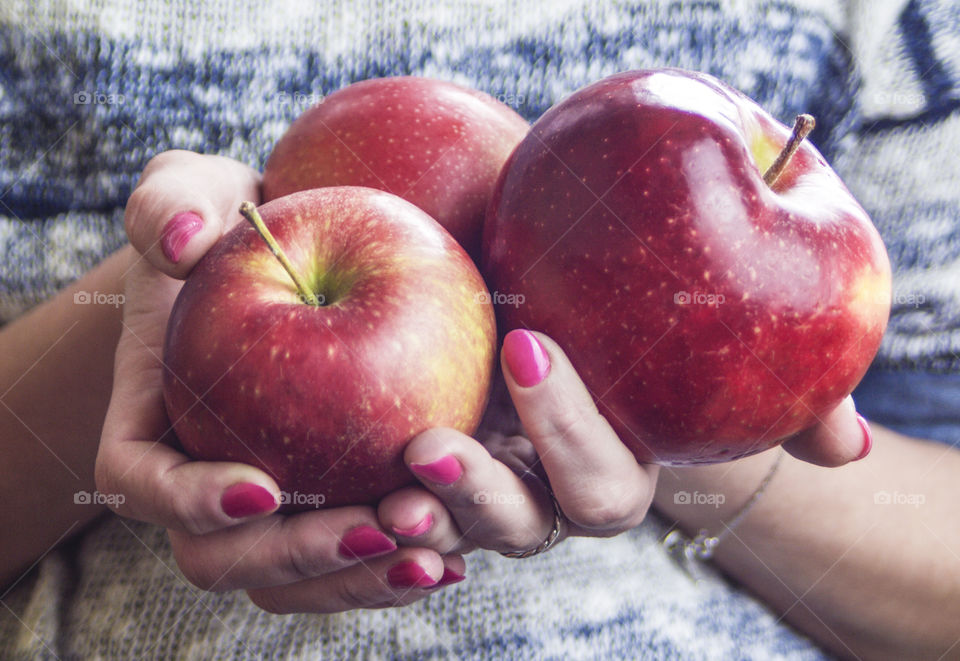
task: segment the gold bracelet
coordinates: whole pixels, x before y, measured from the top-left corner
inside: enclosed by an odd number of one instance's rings
[[[691,539],[675,526],[662,538],[661,544],[670,556],[692,575],[691,568],[695,560],[704,561],[711,559],[715,549],[722,540],[731,533],[754,506],[763,494],[776,473],[781,463],[784,453],[783,449],[778,449],[777,457],[759,485],[747,500],[733,516],[728,523],[723,523],[724,528],[715,535],[711,535],[706,529],[700,529],[695,537]]]

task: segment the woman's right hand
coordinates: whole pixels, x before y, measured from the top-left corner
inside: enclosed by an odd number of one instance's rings
[[[177,563],[185,576],[201,589],[220,591],[244,588],[258,606],[272,612],[330,612],[409,604],[431,593],[427,590],[460,579],[466,570],[462,556],[416,547],[397,548],[395,537],[380,526],[374,507],[354,506],[285,515],[276,513],[281,494],[276,482],[263,471],[242,463],[195,461],[178,451],[162,396],[162,357],[166,323],[183,279],[220,236],[242,220],[237,210],[244,199],[259,203],[259,174],[244,164],[226,158],[171,150],[150,160],[127,204],[125,221],[128,237],[141,256],[127,275],[123,327],[115,358],[113,389],[96,462],[96,486],[118,514],[167,527]]]

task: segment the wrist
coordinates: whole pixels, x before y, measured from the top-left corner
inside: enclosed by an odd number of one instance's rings
[[[665,467],[661,470],[654,499],[654,505],[665,518],[675,523],[692,536],[704,529],[713,537],[726,531],[727,527],[745,518],[754,505],[759,507],[769,483],[774,481],[780,462],[786,453],[778,447],[771,450],[727,463],[685,467]]]

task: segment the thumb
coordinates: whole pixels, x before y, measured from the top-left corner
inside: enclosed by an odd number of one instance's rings
[[[109,496],[112,509],[119,514],[178,530],[200,534],[237,524],[239,519],[274,511],[280,502],[280,490],[274,479],[254,466],[231,462],[193,461],[177,450],[171,422],[165,412],[161,376],[161,357],[168,312],[182,284],[140,261],[131,268],[127,281],[128,304],[124,308],[124,321],[115,356],[112,394],[104,421],[95,467],[95,475],[98,492]]]
[[[162,152],[150,160],[143,172],[137,186],[128,200],[125,212],[125,227],[130,242],[156,268],[167,275],[182,279],[218,239],[241,220],[238,210],[241,202],[247,200],[259,203],[260,174],[248,166],[229,158],[178,150]]]
[[[816,425],[795,435],[783,443],[783,448],[796,458],[817,465],[828,467],[838,467],[865,457],[872,447],[872,433],[868,422],[856,412],[852,397],[848,396],[833,411],[822,417]]]

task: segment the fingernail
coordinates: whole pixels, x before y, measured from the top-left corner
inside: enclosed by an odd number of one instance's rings
[[[870,452],[873,446],[873,436],[868,421],[861,415],[857,412],[856,416],[859,424],[863,432],[864,441],[863,448],[861,452],[854,461],[860,460],[866,457]]]
[[[251,483],[239,483],[226,488],[221,498],[221,508],[229,517],[238,519],[268,512],[276,508],[277,504],[275,496],[262,486]]]
[[[426,464],[410,464],[411,470],[419,476],[443,485],[450,485],[457,481],[463,473],[463,468],[459,461],[452,455],[447,455],[433,462]]]
[[[381,532],[370,526],[362,525],[352,529],[342,537],[339,547],[340,555],[350,558],[359,558],[382,554],[396,550],[396,544]]]
[[[537,385],[546,377],[550,370],[549,356],[543,346],[531,332],[526,330],[514,330],[507,334],[504,340],[503,347],[504,357],[510,372],[517,384],[523,387],[531,387]]]
[[[407,561],[396,565],[390,568],[387,573],[388,583],[394,588],[422,588],[435,586],[438,582],[428,575],[426,571],[415,562]]]
[[[203,226],[203,220],[198,214],[189,211],[178,213],[168,222],[162,231],[161,242],[162,251],[169,261],[178,263],[182,253],[190,238],[198,232]]]
[[[433,518],[432,513],[428,513],[419,523],[412,527],[407,529],[402,529],[395,527],[392,528],[395,534],[406,537],[414,537],[422,535],[429,530],[433,522]]]
[[[460,574],[445,566],[441,579],[437,582],[436,587],[457,583],[462,581],[465,579],[465,575]]]

